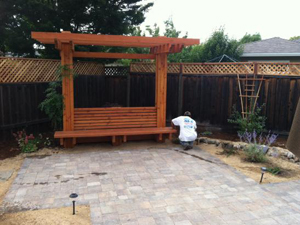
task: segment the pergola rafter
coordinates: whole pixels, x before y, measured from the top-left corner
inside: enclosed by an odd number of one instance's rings
[[[62,144],[67,148],[72,147],[76,144],[77,138],[92,137],[112,137],[112,142],[116,143],[117,137],[122,137],[122,141],[127,141],[127,136],[152,134],[157,135],[157,140],[162,141],[164,134],[173,134],[174,130],[166,128],[166,108],[167,86],[167,55],[171,53],[176,53],[181,51],[184,46],[199,44],[199,39],[176,38],[158,37],[145,37],[129,36],[111,35],[77,34],[66,31],[61,33],[41,32],[32,32],[32,38],[44,44],[53,44],[60,52],[62,66],[69,66],[70,70],[63,71],[63,77],[62,92],[64,97],[63,132],[55,132],[55,137],[60,139]],[[91,108],[86,110],[74,109],[73,72],[72,73],[73,58],[94,58],[137,59],[156,59],[156,90],[155,107],[121,108],[109,108],[106,110],[100,110],[96,108]],[[117,53],[95,52],[81,52],[75,51],[75,45],[117,46],[118,47],[141,47],[150,49],[150,54],[137,54]],[[138,122],[132,123],[133,117],[140,118]]]

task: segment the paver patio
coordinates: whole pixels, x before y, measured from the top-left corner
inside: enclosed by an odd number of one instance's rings
[[[93,224],[106,224],[147,225],[156,224],[160,225],[219,224],[300,224],[300,185],[299,181],[278,184],[260,185],[251,179],[246,177],[199,148],[184,154],[174,147],[168,149],[160,148],[150,148],[131,150],[98,151],[73,154],[58,154],[43,158],[27,158],[19,172],[5,199],[6,204],[12,204],[16,203],[25,208],[50,208],[70,206],[71,202],[68,197],[70,193],[75,192],[79,194],[76,204],[89,204],[91,208],[91,219]]]

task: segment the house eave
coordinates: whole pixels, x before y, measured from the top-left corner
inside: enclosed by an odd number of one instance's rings
[[[300,57],[300,53],[243,53],[241,57]]]

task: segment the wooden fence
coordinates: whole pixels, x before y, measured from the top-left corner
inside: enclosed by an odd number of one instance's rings
[[[280,63],[258,62],[240,62],[236,63],[181,63],[172,63],[168,64],[168,73],[172,73],[179,74],[181,70],[181,74],[210,75],[224,75],[251,74],[257,73],[255,74],[270,76],[300,76],[300,63]],[[133,73],[155,73],[155,64],[151,63],[132,63],[129,70]]]
[[[240,105],[236,74],[227,68],[226,74],[221,74],[217,68],[221,68],[221,65],[215,64],[215,68],[198,73],[185,69],[187,64],[171,64],[168,69],[167,94],[167,117],[169,121],[187,110],[191,111],[194,118],[200,123],[218,126],[228,126],[227,120],[232,111],[232,107],[235,103],[239,109]],[[153,64],[143,64],[139,69],[138,64],[132,64],[130,73],[128,67],[107,67],[103,69],[105,76],[86,75],[77,77],[74,82],[75,108],[113,106],[133,107],[140,106],[154,106],[155,100],[155,76],[153,68]],[[283,131],[289,131],[300,94],[300,77],[298,73],[299,64],[271,64],[267,63],[255,65],[249,63],[227,65],[242,65],[253,73],[256,66],[259,75],[265,65],[274,69],[266,75],[258,102],[260,105],[266,102],[264,113],[268,117],[267,124],[268,128]],[[11,136],[11,132],[25,128],[30,132],[42,132],[50,128],[48,118],[37,108],[45,96],[44,92],[48,85],[48,82],[30,83],[23,83],[0,83],[0,140]],[[283,65],[284,73],[279,71],[279,65]],[[147,65],[148,71],[144,69]],[[289,73],[285,71],[295,71]],[[223,72],[225,71],[222,64]]]
[[[0,83],[15,83],[46,82],[56,81],[60,73],[61,67],[60,60],[38,59],[16,58],[0,57]],[[93,62],[76,62],[74,65],[74,73],[82,75],[104,75],[104,65],[99,63]]]

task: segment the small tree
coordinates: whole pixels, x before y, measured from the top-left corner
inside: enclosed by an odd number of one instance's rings
[[[246,132],[252,132],[256,131],[257,133],[261,133],[265,131],[265,122],[267,118],[261,114],[262,108],[266,105],[263,105],[259,107],[256,107],[254,112],[248,112],[248,116],[244,118],[240,112],[236,110],[236,106],[233,106],[233,112],[228,120],[229,123],[236,124],[238,127],[238,133],[242,134]]]
[[[56,81],[58,82],[53,82],[49,83],[49,87],[46,89],[45,94],[46,92],[46,97],[44,100],[39,106],[40,109],[45,112],[48,117],[51,121],[52,126],[54,130],[59,130],[62,128],[63,112],[64,105],[63,102],[63,97],[59,90],[62,86],[61,81]]]
[[[59,67],[56,73],[57,78],[57,82],[50,82],[48,87],[45,92],[46,94],[46,98],[40,103],[39,108],[46,113],[46,114],[51,121],[52,126],[54,130],[62,130],[62,126],[64,105],[63,99],[64,100],[62,93],[61,95],[62,84],[62,80],[65,76],[65,78],[69,79],[71,73],[72,74],[75,79],[78,75],[74,73],[73,69],[70,69],[70,65],[64,65]]]

